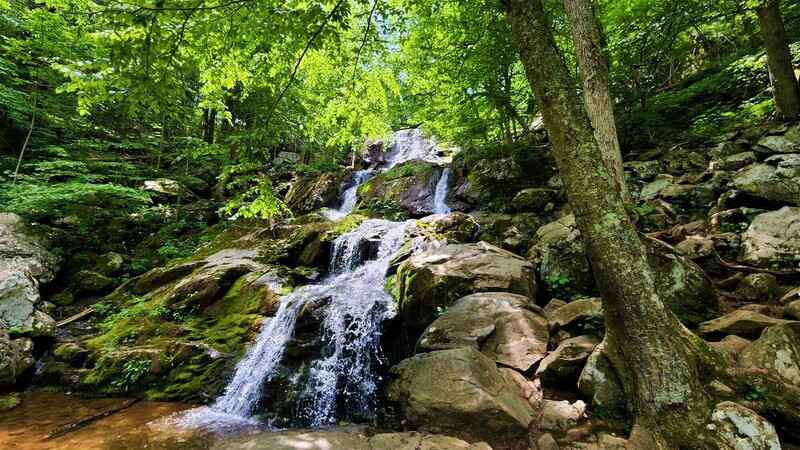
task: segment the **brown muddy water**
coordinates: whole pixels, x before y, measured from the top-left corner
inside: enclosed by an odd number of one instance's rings
[[[184,403],[140,401],[125,409],[59,436],[47,439],[51,432],[65,425],[121,406],[127,400],[123,398],[100,398],[90,399],[49,392],[29,392],[21,395],[21,404],[15,408],[0,414],[0,449],[41,450],[150,449],[206,449],[224,437],[214,432],[183,428],[175,425],[170,419],[175,414],[194,407]],[[255,431],[242,429],[235,433],[228,433],[225,438],[239,435],[250,434]]]

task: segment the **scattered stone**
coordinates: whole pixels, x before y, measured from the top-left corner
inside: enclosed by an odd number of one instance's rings
[[[491,443],[508,440],[516,440],[524,436],[533,417],[533,409],[518,385],[505,379],[499,371],[495,363],[474,348],[460,348],[416,355],[403,361],[391,370],[399,377],[390,386],[388,393],[389,399],[400,403],[402,411],[409,425],[413,426],[465,432]]]
[[[742,237],[742,252],[741,261],[747,263],[765,267],[775,265],[791,267],[795,266],[800,259],[800,207],[785,207],[777,211],[760,214],[756,217]]]
[[[733,334],[746,337],[756,337],[766,328],[770,326],[789,322],[785,320],[777,319],[755,312],[740,309],[718,318],[699,324],[699,331],[706,336],[711,336],[725,334]]]
[[[743,349],[750,345],[752,341],[736,335],[728,335],[718,342],[711,342],[710,345],[715,348],[729,355],[734,359],[736,359]]]
[[[538,450],[559,450],[560,448],[554,437],[550,433],[546,433],[539,437],[537,441]]]
[[[566,400],[560,401],[544,400],[542,413],[539,425],[540,429],[546,431],[565,431],[577,425],[579,421],[583,418],[586,408],[586,404],[581,400],[571,403]]]
[[[657,198],[662,191],[674,183],[674,176],[663,174],[658,176],[655,180],[643,186],[639,196],[641,200],[648,201]]]
[[[416,345],[416,351],[420,352],[469,347],[479,349],[488,357],[500,364],[526,372],[546,355],[549,336],[546,320],[540,315],[526,309],[530,304],[530,299],[519,295],[504,293],[478,293],[461,298],[425,330]]]
[[[796,386],[800,384],[800,322],[790,322],[767,328],[758,339],[743,350],[739,358],[739,363],[746,367],[751,366],[764,368],[775,374],[788,384]]]
[[[741,296],[746,300],[760,302],[770,302],[777,297],[779,287],[777,279],[774,275],[765,273],[748,274],[737,286],[736,293]]]
[[[554,190],[542,188],[529,188],[518,192],[512,201],[512,205],[518,212],[532,212],[537,213],[545,211],[548,204],[555,198],[556,194]]]
[[[682,241],[675,246],[675,249],[681,254],[693,260],[701,259],[710,256],[714,249],[714,241],[710,239],[693,236]]]
[[[716,405],[711,418],[711,424],[707,425],[708,429],[714,431],[719,438],[733,449],[746,450],[780,450],[781,446],[774,426],[768,421],[751,410],[734,402],[726,401]]]
[[[794,300],[785,305],[782,309],[782,317],[788,317],[795,320],[800,320],[800,300]]]
[[[787,153],[795,153],[800,152],[800,145],[784,136],[766,136],[758,141],[754,147],[754,151],[764,154]]]
[[[437,314],[451,306],[461,297],[478,292],[507,292],[522,295],[533,300],[536,294],[535,272],[532,264],[516,255],[484,242],[474,244],[450,245],[412,256],[399,267],[397,277],[398,282],[397,296],[402,317],[412,335],[416,335],[435,320]]]
[[[536,376],[541,380],[543,384],[551,384],[568,382],[574,380],[574,376],[582,369],[585,362],[592,352],[601,342],[597,336],[591,335],[584,335],[569,339],[560,343],[557,349],[550,353],[540,364],[536,372]]]
[[[592,352],[587,360],[578,380],[578,388],[587,398],[591,399],[592,406],[603,410],[620,412],[625,410],[627,401],[620,381],[612,365],[604,353],[604,346],[601,342]]]
[[[548,328],[552,334],[562,328],[571,328],[580,324],[589,319],[602,319],[603,315],[602,306],[602,300],[599,298],[587,298],[576,300],[551,312],[548,318]]]
[[[641,180],[650,180],[656,177],[663,172],[663,167],[660,161],[655,160],[653,161],[632,161],[624,163],[624,169],[632,174],[634,178]]]
[[[746,166],[756,162],[756,155],[752,152],[743,152],[712,161],[709,167],[713,170],[738,170]]]
[[[627,450],[631,448],[631,443],[627,440],[623,438],[607,433],[598,433],[598,448],[605,450]]]

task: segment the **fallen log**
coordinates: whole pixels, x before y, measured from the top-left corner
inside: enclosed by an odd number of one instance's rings
[[[67,325],[75,321],[90,315],[95,312],[94,308],[90,307],[68,318],[61,321],[57,322],[57,327],[62,327]]]
[[[128,408],[137,402],[139,400],[134,398],[126,401],[121,405],[106,411],[94,415],[90,417],[71,422],[54,430],[48,434],[44,439],[47,440],[60,436],[78,429],[100,419],[107,417]]]

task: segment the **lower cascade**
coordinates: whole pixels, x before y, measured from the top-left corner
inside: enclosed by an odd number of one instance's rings
[[[446,214],[452,212],[446,201],[447,193],[449,188],[450,178],[452,170],[451,168],[445,168],[442,173],[436,187],[433,202],[433,209],[435,214]]]
[[[324,317],[320,332],[324,343],[321,354],[311,365],[302,395],[307,401],[292,420],[312,426],[328,425],[356,413],[370,411],[374,403],[377,384],[375,367],[381,360],[379,342],[381,322],[394,314],[392,297],[384,291],[384,276],[393,256],[402,246],[407,223],[373,219],[364,222],[354,230],[339,237],[334,242],[328,276],[318,284],[301,287],[282,298],[280,308],[276,316],[267,323],[245,356],[238,364],[232,379],[222,395],[211,407],[212,412],[249,419],[256,414],[265,384],[275,375],[288,343],[292,338],[297,320],[304,308],[317,301],[324,300]]]

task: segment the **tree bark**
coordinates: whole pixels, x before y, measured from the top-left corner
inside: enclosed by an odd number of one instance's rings
[[[599,25],[596,19],[589,0],[563,0],[565,8],[571,26],[576,54],[584,91],[585,106],[594,130],[594,135],[599,145],[603,162],[614,181],[617,191],[626,204],[633,204],[625,180],[622,157],[617,132],[610,90],[608,82],[609,62],[604,50],[604,39]]]
[[[628,216],[613,179],[606,168],[586,109],[574,88],[574,82],[558,50],[540,0],[501,0],[507,11],[510,23],[517,39],[523,65],[550,137],[550,146],[566,189],[602,298],[606,328],[606,348],[624,386],[629,408],[636,421],[631,437],[637,448],[698,448],[698,436],[709,433],[701,426],[709,419],[710,405],[701,386],[697,360],[692,354],[703,347],[665,306],[660,297],[639,236]]]
[[[216,119],[216,110],[209,108],[205,108],[203,112],[203,141],[209,144],[213,144],[214,140],[215,129]]]
[[[779,6],[779,0],[764,0],[757,10],[762,36],[766,50],[771,85],[776,105],[776,112],[779,117],[789,120],[796,120],[800,115],[800,86],[794,72],[787,35],[784,27]]]

